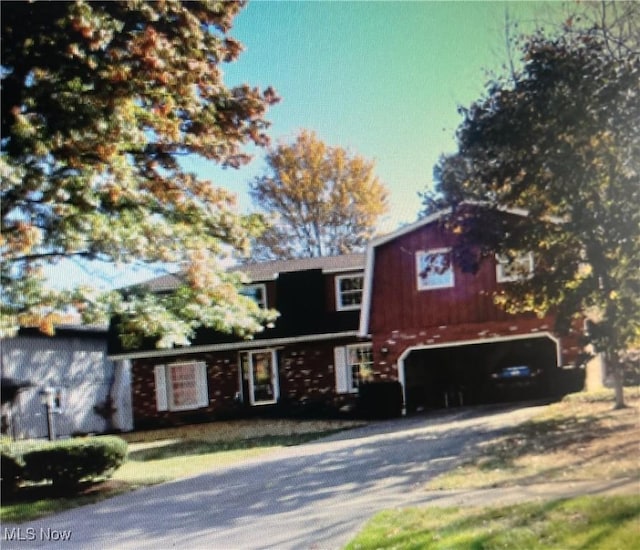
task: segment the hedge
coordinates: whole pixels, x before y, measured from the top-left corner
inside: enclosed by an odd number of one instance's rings
[[[3,495],[10,495],[16,490],[19,483],[23,476],[23,465],[19,459],[3,449],[0,450],[0,490]]]
[[[27,450],[20,456],[24,464],[23,479],[28,481],[39,482],[49,480],[56,486],[62,488],[72,488],[82,481],[94,481],[98,479],[108,477],[119,467],[124,463],[127,453],[127,443],[120,438],[113,436],[100,436],[95,437],[64,440],[45,444]]]

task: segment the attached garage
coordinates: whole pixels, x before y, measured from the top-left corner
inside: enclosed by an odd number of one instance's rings
[[[404,388],[406,409],[409,414],[422,410],[542,398],[551,395],[552,389],[550,382],[560,361],[558,341],[547,333],[534,336],[526,335],[483,340],[451,343],[427,346],[418,346],[405,350],[398,363],[400,380]]]

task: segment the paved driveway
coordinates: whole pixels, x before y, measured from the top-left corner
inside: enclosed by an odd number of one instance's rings
[[[315,443],[280,450],[270,455],[195,477],[148,488],[21,526],[20,535],[24,540],[20,542],[3,540],[1,548],[78,548],[131,550],[181,548],[234,549],[322,549],[341,548],[374,513],[382,509],[430,501],[422,486],[429,478],[454,466],[461,456],[471,451],[478,443],[505,428],[532,416],[539,407],[514,409],[500,408],[458,410],[452,413],[381,422],[332,436]],[[48,539],[62,536],[64,531],[70,532],[70,541],[54,543]],[[8,526],[3,525],[1,538],[5,539]]]

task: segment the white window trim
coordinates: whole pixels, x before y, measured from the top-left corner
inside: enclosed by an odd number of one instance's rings
[[[336,392],[339,394],[349,394],[358,393],[358,386],[354,387],[353,380],[353,365],[348,361],[350,349],[365,348],[372,349],[372,343],[359,343],[334,348],[334,368],[336,380]]]
[[[455,276],[452,259],[450,259],[451,282],[446,284],[430,285],[425,283],[423,279],[420,276],[422,257],[437,254],[451,254],[451,248],[438,248],[436,249],[420,250],[416,252],[416,274],[417,288],[419,291],[428,290],[434,290],[455,287]]]
[[[534,261],[533,252],[529,252],[518,256],[513,261],[527,260],[529,265],[528,273],[525,277],[517,274],[512,276],[506,275],[504,269],[505,265],[509,263],[506,259],[498,254],[495,255],[496,263],[496,280],[498,283],[513,282],[529,279],[533,277],[534,267]]]
[[[256,350],[249,350],[242,352],[247,354],[248,362],[248,372],[249,402],[252,406],[256,406],[274,404],[278,401],[280,393],[277,358],[277,354],[275,349],[258,349]],[[273,387],[274,399],[270,400],[265,400],[255,401],[255,383],[253,373],[253,355],[259,353],[265,354],[270,352],[271,356],[271,378]],[[242,381],[241,360],[239,360],[240,376],[240,391],[242,394]]]
[[[348,373],[346,347],[342,346],[334,347],[334,370],[336,385],[336,393],[341,394],[352,393],[351,388],[350,378]]]
[[[261,309],[267,309],[268,305],[267,294],[266,284],[262,283],[249,284],[243,285],[243,289],[249,289],[260,288],[262,293],[263,299],[263,303],[261,304],[256,302]],[[250,299],[252,297],[244,295]]]
[[[335,289],[336,311],[342,311],[357,310],[361,309],[362,305],[362,298],[364,294],[364,273],[355,273],[353,274],[336,276],[334,282]],[[342,293],[340,287],[340,282],[345,279],[353,279],[358,278],[362,279],[362,283],[363,287],[361,293],[361,301],[359,304],[349,305],[342,305]]]
[[[194,410],[207,407],[209,403],[208,392],[208,381],[206,363],[201,361],[184,361],[161,365],[156,365],[154,368],[156,401],[156,409],[159,411],[177,411]],[[192,404],[180,406],[176,406],[174,402],[173,387],[171,383],[170,370],[173,367],[183,366],[186,365],[193,365],[196,369],[196,384],[197,400],[196,404]]]

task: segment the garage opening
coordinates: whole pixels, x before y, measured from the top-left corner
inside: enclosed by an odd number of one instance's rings
[[[443,347],[432,347],[413,350],[404,358],[404,380],[406,409],[409,414],[423,410],[534,399],[551,396],[550,380],[558,362],[557,342],[547,336]]]

